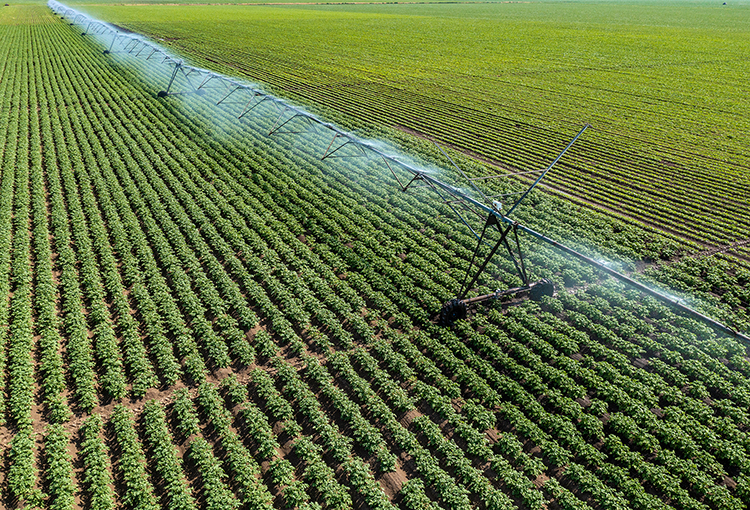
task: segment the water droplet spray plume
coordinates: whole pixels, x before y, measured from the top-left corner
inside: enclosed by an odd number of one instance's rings
[[[158,95],[162,97],[174,96],[191,97],[191,101],[170,101],[168,107],[191,113],[187,118],[207,134],[219,137],[242,137],[250,129],[267,136],[266,143],[270,147],[291,148],[321,159],[334,159],[330,151],[351,157],[356,156],[385,162],[380,169],[384,176],[390,171],[395,176],[394,167],[401,170],[408,178],[424,176],[430,185],[450,194],[455,193],[492,214],[492,204],[487,204],[476,190],[461,186],[462,180],[456,177],[455,173],[406,154],[386,142],[362,138],[318,117],[302,107],[268,93],[255,84],[189,65],[187,61],[147,38],[95,19],[54,0],[49,0],[48,5],[53,11],[80,27],[108,53],[131,72],[136,72],[142,77],[145,91],[149,87],[162,91]],[[541,234],[521,225],[520,230],[600,269],[626,283],[666,302],[709,324],[750,344],[750,338],[686,306],[685,300],[651,287],[619,273],[609,266],[579,253]],[[361,164],[354,164],[349,167],[352,172],[362,172]]]

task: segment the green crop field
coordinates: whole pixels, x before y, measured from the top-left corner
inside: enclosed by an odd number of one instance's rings
[[[743,509],[750,505],[750,353],[747,346],[528,237],[521,238],[533,276],[555,281],[556,297],[491,303],[448,328],[434,323],[443,302],[457,293],[476,242],[444,203],[419,190],[401,194],[388,171],[365,159],[322,160],[308,153],[320,140],[269,135],[268,119],[257,113],[242,117],[216,105],[210,94],[156,97],[169,78],[169,67],[120,50],[104,55],[102,42],[38,2],[0,7],[0,446],[0,506],[9,508],[156,509],[300,508],[305,509]],[[693,71],[733,96],[701,95],[723,106],[724,115],[700,115],[645,130],[644,111],[617,101],[615,110],[575,107],[575,93],[542,116],[549,98],[566,96],[538,87],[533,104],[503,88],[502,112],[479,111],[478,88],[423,44],[403,53],[403,68],[392,64],[403,36],[395,29],[388,45],[371,35],[405,21],[418,28],[417,6],[304,7],[253,6],[254,28],[237,19],[238,39],[299,19],[299,32],[262,50],[268,75],[252,75],[251,47],[230,47],[228,15],[240,7],[197,7],[204,15],[163,6],[84,7],[131,30],[152,31],[158,13],[163,39],[197,60],[259,81],[370,136],[389,137],[422,164],[445,164],[424,137],[440,139],[470,176],[548,162],[585,120],[599,125],[556,169],[550,184],[575,196],[535,191],[517,212],[520,222],[695,298],[694,305],[728,322],[747,321],[750,291],[743,213],[744,185],[742,134],[741,64],[733,88],[716,74]],[[468,20],[472,8],[477,31],[496,9],[527,7],[544,23],[580,24],[581,37],[594,37],[590,25],[571,15],[571,4],[419,5],[444,21],[424,16],[423,38]],[[602,19],[616,11],[638,17],[650,8],[705,34],[705,44],[718,45],[716,18],[678,13],[667,4],[588,4]],[[355,37],[342,28],[359,18],[361,49],[384,43],[384,54],[334,55],[320,45],[321,15],[343,26],[327,25],[331,44]],[[511,262],[498,255],[480,279],[474,294],[520,283]],[[667,94],[683,94],[683,111],[702,94],[665,85],[670,73],[687,65],[648,71]],[[650,201],[614,178],[615,169],[664,190]],[[528,14],[515,13],[515,36],[543,33]],[[724,132],[689,149],[700,127]],[[562,63],[544,79],[548,84],[574,74]],[[639,38],[623,17],[623,26],[600,20],[603,27]],[[669,173],[688,169],[697,184],[690,187]],[[552,61],[540,42],[526,58]],[[378,70],[388,70],[389,81],[373,92]],[[455,43],[444,51],[466,63]],[[741,34],[741,16],[724,28]],[[457,97],[443,94],[453,75]],[[676,37],[660,46],[683,50]],[[690,4],[684,9],[718,9],[710,4]],[[576,47],[569,38],[560,38],[559,49]],[[659,214],[658,204],[671,204],[674,212]],[[591,175],[573,185],[578,171]]]
[[[678,241],[698,258],[669,257],[671,265],[647,270],[650,275],[676,288],[693,291],[710,300],[720,295],[730,308],[741,308],[744,280],[736,280],[734,268],[750,264],[750,155],[743,141],[750,117],[746,94],[750,5],[745,2],[722,5],[718,2],[536,2],[437,5],[167,6],[82,4],[86,12],[155,38],[201,65],[262,83],[267,88],[354,129],[392,139],[402,139],[403,132],[439,142],[506,170],[543,168],[577,128],[587,121],[595,127],[545,181],[546,187],[579,203],[655,228]],[[718,264],[723,282],[705,274]]]
[[[565,140],[565,134],[588,121],[596,128],[547,182],[550,187],[622,215],[656,226],[711,250],[750,240],[750,201],[748,197],[750,156],[742,135],[749,130],[750,109],[745,98],[750,77],[745,64],[750,50],[750,4],[711,2],[550,2],[425,5],[180,6],[83,5],[88,13],[154,37],[203,64],[266,84],[271,90],[333,115],[340,112],[352,127],[399,129],[434,139],[507,168],[542,167]],[[746,261],[747,251],[735,250]]]

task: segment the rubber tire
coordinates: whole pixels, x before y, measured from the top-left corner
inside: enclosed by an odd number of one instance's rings
[[[448,327],[453,325],[453,323],[457,320],[465,319],[467,314],[467,306],[460,300],[454,298],[445,303],[440,313],[440,325]]]
[[[529,298],[535,301],[540,301],[544,296],[548,296],[553,297],[555,289],[554,283],[547,279],[543,279],[531,288],[529,292]]]

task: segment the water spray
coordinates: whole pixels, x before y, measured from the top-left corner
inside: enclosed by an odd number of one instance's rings
[[[135,34],[125,34],[105,23],[51,0],[48,6],[63,19],[72,20],[71,25],[86,26],[84,34],[97,35],[107,48],[104,53],[122,52],[133,59],[152,60],[169,69],[167,87],[156,94],[160,98],[183,94],[207,95],[211,91],[216,97],[208,99],[231,112],[240,120],[247,115],[261,111],[270,111],[272,124],[268,136],[311,133],[328,136],[330,141],[319,158],[323,160],[338,158],[364,158],[380,161],[395,179],[402,191],[417,188],[428,188],[448,207],[476,238],[477,243],[457,296],[447,301],[440,313],[440,322],[447,326],[465,317],[469,306],[506,296],[524,293],[536,301],[554,294],[554,284],[546,279],[531,282],[519,240],[519,231],[550,245],[663,302],[749,345],[750,337],[686,306],[677,299],[655,290],[608,266],[523,225],[510,216],[516,209],[591,125],[586,124],[545,169],[470,178],[440,146],[440,151],[456,170],[465,187],[458,187],[438,178],[438,174],[410,161],[403,156],[384,148],[375,141],[363,139],[251,84],[208,70],[188,65],[181,59],[174,57],[159,45]],[[466,296],[497,252],[504,247],[523,283],[520,287],[496,290],[492,293],[468,298]],[[534,182],[524,191],[490,195],[478,185],[492,180],[538,174]],[[474,272],[480,248],[490,246],[490,251]],[[482,226],[470,224],[477,218],[483,222]],[[518,196],[505,213],[506,204]]]

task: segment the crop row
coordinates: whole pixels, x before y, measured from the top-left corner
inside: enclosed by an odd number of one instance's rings
[[[183,25],[171,27],[169,32],[195,57],[238,67],[251,78],[267,83],[298,98],[371,123],[405,126],[515,168],[542,167],[545,156],[555,152],[556,143],[561,145],[548,130],[531,127],[535,120],[525,117],[514,126],[510,120],[487,110],[486,95],[470,87],[452,86],[454,98],[461,98],[462,104],[446,98],[441,88],[428,87],[407,93],[386,83],[370,83],[365,76],[363,82],[353,85],[347,80],[340,86],[321,86],[318,65],[300,67],[298,48],[287,48],[284,56],[264,57],[233,47],[231,41],[211,29],[199,43],[192,41],[190,36],[205,29],[198,20],[190,20]],[[735,188],[726,185],[712,174],[717,170],[723,175],[728,171],[709,157],[702,159],[702,165],[689,171],[678,164],[664,164],[664,149],[675,151],[672,145],[665,145],[670,127],[656,128],[651,118],[649,130],[616,137],[612,132],[583,143],[586,152],[576,151],[575,163],[561,166],[557,171],[558,181],[574,194],[601,200],[614,196],[613,207],[625,214],[660,225],[667,221],[670,228],[689,238],[718,244],[743,237],[748,228],[743,219],[744,199]],[[691,210],[691,225],[700,224],[703,228],[688,227],[680,218],[686,209]],[[535,106],[533,94],[522,102],[532,111]],[[154,29],[146,22],[137,22],[137,28],[148,31]],[[648,154],[642,156],[633,149],[636,142]],[[717,215],[722,216],[718,232],[713,219]],[[624,211],[619,205],[630,201],[633,205]],[[669,188],[653,184],[669,181]],[[729,201],[719,202],[719,197],[732,197]],[[597,125],[598,116],[593,116],[589,121]],[[336,69],[330,67],[327,72],[336,75]],[[609,114],[600,123],[610,123]],[[694,193],[696,186],[707,192]]]
[[[199,98],[154,100],[127,69],[99,65],[103,56],[63,25],[47,22],[36,27],[34,95],[56,108],[16,108],[18,132],[12,140],[23,163],[13,165],[13,186],[0,185],[6,209],[13,213],[7,281],[11,289],[8,342],[8,418],[19,429],[11,443],[8,482],[15,497],[32,501],[48,473],[37,481],[36,468],[66,470],[58,428],[47,429],[44,452],[36,452],[31,425],[34,383],[64,391],[39,393],[51,421],[68,422],[67,402],[79,416],[129,393],[138,398],[154,385],[170,386],[181,379],[195,390],[176,393],[168,411],[152,402],[134,417],[121,405],[105,417],[105,436],[96,417],[86,420],[79,449],[86,472],[79,480],[93,508],[108,508],[118,500],[132,506],[236,506],[249,503],[340,508],[362,501],[373,507],[390,508],[396,498],[410,508],[435,500],[445,507],[539,507],[553,499],[570,507],[583,507],[584,494],[602,506],[738,507],[745,493],[748,447],[745,435],[746,380],[740,348],[653,302],[624,295],[616,286],[596,286],[543,303],[546,313],[528,305],[506,314],[497,309],[454,330],[440,330],[431,321],[445,297],[455,293],[474,241],[440,219],[446,206],[389,191],[386,176],[354,160],[328,166],[251,132],[264,121],[250,116],[242,128]],[[541,248],[530,259],[559,281],[595,282],[595,274]],[[480,281],[481,289],[493,289],[496,275],[513,285],[512,263],[498,258]],[[255,363],[248,385],[228,376],[219,387],[205,381],[207,373],[230,374]],[[380,483],[396,469],[409,481],[388,495]],[[68,486],[62,483],[46,502],[67,501]],[[639,411],[654,407],[664,414],[645,420]],[[734,491],[720,486],[730,476],[740,483]],[[644,368],[635,363],[646,354],[655,361]],[[316,138],[297,144],[302,150],[313,149]],[[111,475],[118,490],[107,491]],[[297,459],[286,454],[289,440]]]

